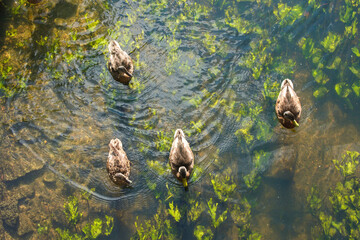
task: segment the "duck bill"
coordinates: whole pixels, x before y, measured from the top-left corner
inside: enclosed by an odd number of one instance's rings
[[[185,178],[183,178],[182,181],[184,187],[187,188],[188,186],[187,179]]]
[[[130,77],[132,78],[134,76],[127,71],[124,73],[126,74]]]
[[[128,184],[132,184],[132,181],[130,179],[126,178],[125,179],[126,183]]]
[[[125,74],[132,78],[133,76],[123,65],[123,70]]]
[[[296,126],[294,127],[299,127],[299,125],[295,119],[293,122],[293,124]]]

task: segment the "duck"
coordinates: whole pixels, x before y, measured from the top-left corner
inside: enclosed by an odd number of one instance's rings
[[[130,173],[130,162],[127,157],[126,153],[123,148],[122,142],[117,138],[110,140],[109,146],[110,150],[109,151],[106,168],[107,168],[107,171],[110,178],[115,184],[120,185],[127,185],[132,183],[133,182],[129,179]]]
[[[277,99],[275,109],[278,120],[285,128],[291,129],[299,126],[300,119],[301,115],[301,104],[299,98],[294,90],[293,82],[289,79],[285,79],[282,83],[280,92]]]
[[[131,58],[126,52],[122,50],[118,42],[114,40],[111,40],[108,46],[108,48],[110,55],[108,63],[108,68],[112,76],[116,81],[120,82],[125,85],[128,85],[133,76],[132,74],[133,74],[134,69],[133,62]]]
[[[186,191],[188,188],[188,181],[192,172],[194,165],[194,155],[187,140],[186,140],[184,132],[180,129],[177,129],[175,132],[173,141],[169,156],[169,163],[173,174],[183,185]]]

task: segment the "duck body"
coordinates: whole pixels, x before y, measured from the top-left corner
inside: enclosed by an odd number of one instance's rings
[[[109,42],[108,48],[110,55],[108,63],[108,68],[114,80],[118,81],[124,84],[124,85],[128,85],[132,77],[132,76],[134,69],[133,63],[131,57],[124,51],[121,48],[117,41],[113,40]]]
[[[292,81],[289,79],[285,79],[282,83],[280,92],[277,99],[275,109],[278,120],[285,128],[291,129],[297,126],[300,120],[301,114],[301,104],[299,99],[294,89]]]
[[[174,138],[170,152],[169,159],[169,163],[171,167],[172,172],[177,179],[184,184],[185,189],[187,189],[187,182],[189,179],[193,169],[194,165],[194,155],[188,143],[182,130],[181,129],[177,129],[174,134]]]
[[[129,184],[133,183],[129,180],[130,172],[130,162],[127,157],[126,153],[123,149],[122,143],[119,139],[115,138],[117,139],[112,139],[109,144],[109,148],[110,148],[106,167],[110,178],[114,183],[120,185]]]

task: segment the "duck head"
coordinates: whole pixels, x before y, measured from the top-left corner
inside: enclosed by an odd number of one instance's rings
[[[285,111],[283,115],[284,118],[292,123],[294,126],[299,127],[299,125],[295,119],[295,118],[294,114],[290,111]]]
[[[130,184],[133,182],[123,174],[121,173],[117,173],[113,176],[115,176],[115,178],[119,179],[117,180],[128,184]]]
[[[186,170],[185,166],[181,166],[178,171],[179,173],[180,178],[181,176],[182,182],[184,187],[186,188],[188,187],[187,178],[188,174],[189,176],[187,169]]]

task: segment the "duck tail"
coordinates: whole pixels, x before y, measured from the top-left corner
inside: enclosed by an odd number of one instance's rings
[[[183,152],[183,140],[181,134],[178,134],[177,136],[178,140],[177,145],[178,145],[178,149],[182,152]]]
[[[174,138],[180,137],[180,140],[183,134],[182,130],[180,129],[178,129],[175,131]]]
[[[283,89],[285,87],[290,86],[293,90],[294,88],[292,81],[289,79],[285,79],[281,84],[281,89]]]
[[[289,101],[291,99],[290,86],[286,86],[286,97]]]
[[[116,138],[111,140],[109,145],[110,149],[110,153],[111,151],[115,156],[119,155],[119,150],[117,149],[122,148],[122,142],[117,138]]]

